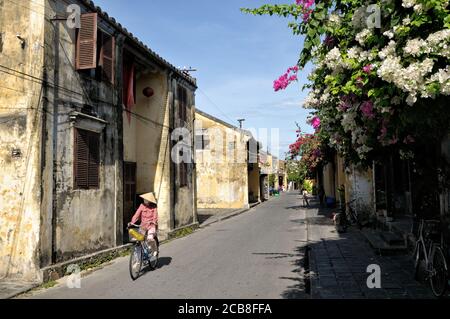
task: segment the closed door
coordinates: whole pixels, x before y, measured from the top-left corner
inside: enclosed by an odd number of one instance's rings
[[[136,208],[136,163],[132,162],[125,162],[124,165],[124,211],[123,216],[124,234],[124,238],[126,242],[128,237],[125,232],[128,222],[130,222]]]

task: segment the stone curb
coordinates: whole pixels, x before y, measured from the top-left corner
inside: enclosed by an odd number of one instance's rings
[[[30,285],[21,289],[16,290],[13,292],[1,296],[0,299],[9,299],[14,298],[14,297],[19,295],[24,294],[40,286],[42,284],[40,283],[31,283]]]

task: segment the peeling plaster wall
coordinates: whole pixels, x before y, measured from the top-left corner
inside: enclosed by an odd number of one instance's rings
[[[180,82],[173,81],[171,90],[174,94],[175,102],[174,116],[175,120],[175,128],[179,127],[179,121],[178,119],[180,103],[178,101],[177,91],[176,89],[177,85],[183,85],[187,90],[187,100],[186,123],[180,123],[188,132],[190,156],[191,163],[188,163],[187,168],[187,185],[182,187],[180,185],[180,175],[178,165],[174,164],[175,172],[175,179],[172,185],[174,188],[174,221],[173,226],[177,228],[197,222],[196,201],[196,193],[194,179],[195,175],[194,170],[196,169],[194,165],[194,134],[195,102],[195,91],[190,86]]]
[[[196,150],[197,176],[197,203],[199,208],[239,208],[248,207],[249,202],[248,197],[248,169],[246,159],[246,137],[241,133],[229,128],[198,113],[196,113],[196,120],[201,121],[202,127],[206,131],[210,141],[208,150]],[[227,134],[234,137],[236,149],[235,149],[237,161],[227,160],[226,153],[227,145],[225,141]]]
[[[38,252],[39,248],[40,206],[41,195],[40,182],[40,153],[39,148],[41,137],[42,105],[40,95],[42,86],[39,80],[32,81],[30,77],[16,72],[21,72],[39,79],[43,77],[44,20],[42,14],[44,14],[44,0],[24,1],[24,6],[0,0],[0,64],[15,71],[0,68],[0,216],[0,278],[6,277],[32,281],[40,280]],[[20,40],[15,36],[19,34],[25,41],[23,48]]]
[[[356,202],[352,205],[355,205],[358,212],[374,213],[374,199],[373,178],[372,169],[362,171],[355,168],[349,168],[346,172],[346,196],[349,201],[356,199]]]
[[[47,138],[44,145],[46,157],[43,173],[46,184],[42,208],[42,241],[41,246],[42,258],[41,267],[51,263],[51,253],[56,252],[56,262],[70,259],[103,249],[113,247],[120,241],[117,229],[121,228],[121,216],[122,198],[117,195],[122,193],[121,166],[119,150],[119,130],[122,114],[118,98],[118,91],[107,81],[98,81],[87,72],[79,72],[75,70],[76,32],[63,21],[49,26],[46,32],[46,41],[47,47],[45,61],[49,81],[59,85],[49,89],[48,97],[49,109],[58,114],[57,123],[50,117],[46,124]],[[82,190],[74,188],[74,139],[75,127],[85,128],[87,124],[99,126],[100,140],[100,184],[98,189]],[[49,10],[48,15],[52,16],[59,12],[65,12],[67,5],[76,1],[59,2],[48,1]],[[105,124],[80,117],[74,122],[70,116],[74,111],[87,113],[106,122]],[[109,26],[99,19],[99,27],[108,32],[113,33]],[[54,246],[52,249],[52,230],[55,225]],[[53,167],[53,155],[56,151],[56,167]],[[55,149],[53,143],[55,137],[53,133],[57,131]],[[120,60],[116,58],[116,74],[119,69],[117,65]],[[116,46],[116,57],[120,57],[119,50]],[[52,212],[56,215],[52,226]],[[56,184],[56,190],[53,194],[53,188]]]

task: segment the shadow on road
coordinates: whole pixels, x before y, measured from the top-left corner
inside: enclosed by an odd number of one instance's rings
[[[159,269],[169,265],[171,263],[172,259],[171,257],[160,257],[158,262],[158,266],[157,269]]]

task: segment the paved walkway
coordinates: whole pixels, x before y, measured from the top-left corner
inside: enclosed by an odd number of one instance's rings
[[[316,207],[307,210],[308,230],[308,245],[310,249],[310,259],[311,297],[315,299],[327,298],[370,299],[401,299],[434,298],[429,287],[423,283],[415,281],[413,274],[414,270],[412,257],[408,254],[384,256],[377,255],[366,240],[362,233],[352,228],[345,234],[337,234],[331,218],[331,210],[320,209]],[[367,267],[373,264],[379,265],[381,269],[381,289],[370,289],[367,285],[367,278],[371,275],[367,271]]]
[[[3,279],[1,280],[0,281],[0,299],[7,299],[13,297],[17,295],[25,292],[34,288],[38,286],[40,284],[27,282],[19,281],[12,281],[4,279]]]

